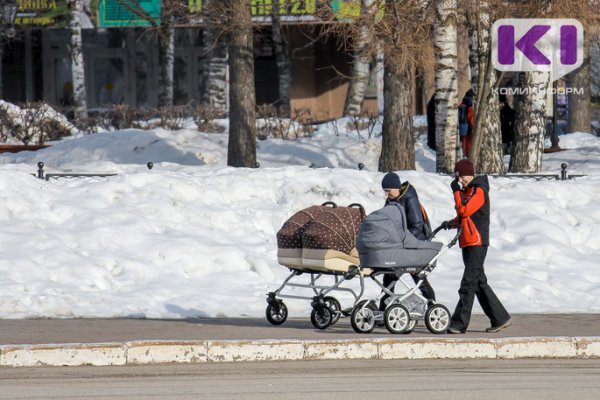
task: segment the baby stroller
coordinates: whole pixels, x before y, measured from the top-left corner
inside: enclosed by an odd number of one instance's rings
[[[435,268],[437,259],[457,242],[460,232],[445,246],[439,242],[417,240],[407,229],[406,217],[402,208],[390,205],[372,213],[364,220],[357,237],[357,248],[359,252],[360,268],[367,268],[371,270],[370,277],[383,290],[376,298],[364,300],[357,303],[351,315],[351,325],[357,333],[370,333],[377,323],[383,323],[391,333],[409,333],[413,331],[418,320],[424,320],[429,331],[436,334],[445,333],[450,324],[450,313],[444,305],[433,302],[428,304],[427,299],[420,293],[419,289],[424,280]],[[377,278],[390,273],[397,275],[399,279],[386,286]],[[419,279],[415,285],[408,285],[401,275],[407,273],[418,274]],[[402,293],[392,292],[399,281],[407,290]],[[387,295],[389,299],[384,311],[379,310],[380,301]],[[432,232],[429,239],[433,238],[442,228],[441,226]]]
[[[267,295],[266,319],[273,325],[283,324],[287,320],[288,310],[282,298],[289,298],[311,300],[311,322],[317,329],[324,329],[338,321],[341,316],[348,316],[352,313],[353,307],[342,308],[339,301],[332,295],[335,291],[349,293],[354,299],[354,306],[364,292],[363,272],[358,267],[359,261],[358,252],[355,247],[356,235],[365,215],[364,208],[359,204],[352,204],[347,207],[338,207],[334,202],[327,202],[319,206],[313,206],[299,211],[287,220],[277,234],[279,264],[289,268],[290,273],[279,288]],[[343,283],[357,276],[359,277],[359,289],[349,287]],[[308,295],[290,293],[290,288],[301,288],[308,289]]]

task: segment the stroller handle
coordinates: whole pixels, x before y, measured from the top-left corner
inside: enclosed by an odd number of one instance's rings
[[[459,238],[463,230],[462,226],[457,226],[457,231],[455,235],[450,241],[446,247],[450,248],[455,245]],[[430,235],[427,240],[432,240],[440,231],[444,229],[442,225],[441,225],[435,229]]]

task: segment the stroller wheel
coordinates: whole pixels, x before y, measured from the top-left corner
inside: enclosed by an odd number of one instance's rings
[[[324,330],[333,323],[333,313],[330,307],[326,305],[321,305],[313,308],[311,315],[311,322],[315,328]]]
[[[323,298],[323,300],[326,305],[331,309],[332,313],[332,320],[330,325],[337,323],[341,315],[341,306],[339,302],[336,298],[329,296]]]
[[[373,303],[368,300],[362,300],[355,306],[352,312],[351,317],[351,325],[355,332],[360,333],[368,333],[372,332],[375,326],[375,313],[376,309]]]
[[[278,300],[274,303],[269,303],[266,309],[266,317],[269,322],[274,325],[281,325],[286,321],[288,314],[287,307],[282,300]]]
[[[410,326],[411,321],[409,312],[403,305],[399,304],[394,304],[386,309],[384,316],[384,320],[386,327],[388,331],[395,334],[407,332]]]
[[[446,307],[440,304],[435,304],[429,308],[425,315],[425,323],[428,329],[432,333],[437,334],[441,334],[446,332],[449,327],[451,318],[450,313]]]

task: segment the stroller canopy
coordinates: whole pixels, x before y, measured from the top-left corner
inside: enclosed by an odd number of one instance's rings
[[[356,244],[359,254],[361,267],[384,268],[409,267],[424,267],[442,249],[442,243],[417,240],[408,230],[405,212],[402,206],[392,203],[368,215],[363,222],[358,233]]]

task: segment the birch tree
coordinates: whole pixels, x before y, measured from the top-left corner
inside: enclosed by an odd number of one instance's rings
[[[459,153],[458,128],[458,91],[457,66],[457,0],[436,0],[436,16],[434,28],[434,36],[436,63],[435,70],[435,109],[436,145],[436,171],[448,173],[452,172]]]
[[[173,106],[174,61],[175,63],[175,30],[172,24],[167,23],[161,25],[159,29],[159,80],[158,106]]]
[[[206,105],[211,105],[224,114],[227,110],[227,102],[228,90],[227,86],[228,52],[227,45],[224,39],[225,36],[214,23],[214,18],[215,10],[210,6],[214,0],[204,0],[202,12],[204,17],[203,41],[202,41],[204,60],[204,67],[202,71],[202,87],[201,102]]]
[[[519,76],[520,88],[523,92],[515,96],[515,108],[517,112],[517,117],[515,125],[515,132],[516,142],[511,156],[509,167],[510,172],[534,173],[541,171],[542,165],[545,130],[546,98],[546,92],[549,82],[549,74],[545,72],[534,72],[526,73],[520,72]],[[575,1],[571,0],[529,0],[522,3],[523,15],[531,17],[558,18],[576,18],[583,24],[584,29],[597,25],[600,21],[600,1],[596,0]]]
[[[272,12],[271,16],[272,26],[272,36],[276,61],[278,73],[278,97],[277,106],[282,116],[289,117],[291,109],[290,102],[291,67],[289,58],[287,52],[287,47],[285,43],[281,26],[280,9],[281,7],[280,0],[273,0],[272,5]]]
[[[490,3],[486,0],[479,0],[477,4],[477,26],[474,30],[477,42],[477,77],[476,94],[477,98],[475,120],[469,157],[478,172],[488,174],[493,173],[504,174],[504,167],[499,112],[499,101],[496,92],[498,85],[497,71],[493,67],[491,61],[491,41],[490,30],[492,25]]]
[[[68,0],[68,5],[70,13],[69,31],[70,35],[70,44],[69,48],[71,60],[71,65],[73,89],[73,100],[74,120],[80,127],[84,124],[88,117],[87,93],[85,83],[85,73],[82,40],[82,34],[80,17],[80,13],[82,5],[81,0]]]
[[[164,107],[173,106],[173,91],[175,64],[175,27],[178,21],[183,21],[188,17],[190,13],[187,5],[178,0],[161,0],[160,25],[158,28],[158,60],[159,64],[158,81],[158,105]],[[153,25],[156,23],[151,21]]]
[[[546,98],[545,92],[549,79],[549,74],[545,72],[520,72],[519,77],[519,86],[521,90],[514,98],[517,115],[515,123],[515,142],[509,165],[509,172],[528,173],[541,172],[545,132]]]
[[[175,40],[175,27],[177,22],[183,22],[190,15],[190,11],[187,5],[177,0],[161,0],[160,19],[152,16],[142,6],[142,1],[138,0],[131,1],[123,0],[116,0],[122,6],[140,18],[146,20],[151,30],[157,31],[158,39],[158,56],[159,60],[158,77],[158,105],[162,107],[173,106],[174,86]]]
[[[371,52],[369,51],[370,41],[374,39],[373,31],[374,25],[374,21],[377,11],[377,5],[375,0],[360,0],[360,15],[359,20],[354,22],[359,24],[355,41],[352,66],[347,95],[345,100],[344,113],[345,116],[360,114],[369,78],[370,68]]]
[[[382,172],[415,168],[414,139],[414,127],[413,129],[415,72],[417,66],[422,70],[433,69],[434,59],[432,41],[433,11],[426,0],[387,1],[381,0],[373,0],[370,5],[374,15],[361,15],[351,23],[341,24],[332,17],[331,8],[318,16],[327,21],[328,15],[332,23],[326,24],[326,29],[335,34],[355,51],[357,43],[365,43],[363,25],[373,24],[367,46],[363,48],[369,59],[383,59],[384,98],[382,132],[382,145],[378,168]]]
[[[1,77],[4,75],[2,74],[3,68],[3,63],[0,61],[0,99],[2,99],[4,98],[3,93],[3,79],[1,79]],[[4,41],[1,39],[4,39],[0,37],[0,59],[1,61],[3,59],[4,49],[3,51],[4,45]]]
[[[466,15],[468,46],[468,52],[470,76],[470,88],[476,93],[478,93],[479,77],[479,70],[480,66],[479,61],[479,46],[478,23],[479,19],[478,12],[478,0],[462,0],[466,6]]]

